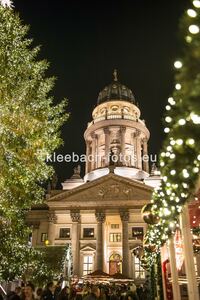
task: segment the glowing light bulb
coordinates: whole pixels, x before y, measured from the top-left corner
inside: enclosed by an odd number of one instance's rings
[[[198,155],[197,158],[200,162],[200,155]]]
[[[172,97],[170,97],[169,96],[168,101],[171,105],[175,105],[175,103],[176,103]]]
[[[195,34],[199,33],[199,26],[192,24],[194,25],[190,25],[189,27],[189,31],[191,34]]]
[[[192,145],[196,144],[195,143],[195,140],[193,139],[188,139],[187,142],[187,144]]]
[[[160,162],[160,166],[162,167],[166,164],[163,162],[164,161]]]
[[[166,216],[168,216],[172,213],[171,212],[168,208],[164,208],[163,210],[163,214]]]
[[[170,130],[167,126],[165,129],[164,127],[164,132],[167,133],[171,132],[170,131]]]
[[[194,124],[200,124],[200,116],[196,114],[192,113],[191,112],[190,116]]]
[[[167,176],[164,176],[163,179],[164,182],[168,181],[167,180]]]
[[[195,18],[197,15],[196,11],[192,9],[188,9],[187,12],[188,16],[193,17],[191,18]]]
[[[170,159],[174,159],[176,156],[173,152],[170,156]]]
[[[199,172],[199,168],[198,167],[194,167],[193,170],[194,173],[198,173]]]
[[[188,169],[184,169],[182,170],[183,176],[184,178],[188,178],[190,176],[187,170]]]
[[[169,123],[172,121],[172,118],[168,116],[165,118],[165,120],[168,124]]]
[[[177,143],[173,140],[171,140],[170,143],[172,146],[176,144]]]
[[[181,139],[177,139],[179,140],[176,140],[177,145],[182,145],[183,144],[183,140]]]
[[[194,0],[193,3],[193,4],[196,8],[200,8],[200,1],[198,0]]]
[[[186,183],[182,183],[182,184],[184,188],[188,188],[188,184]]]
[[[180,119],[178,122],[180,126],[181,124],[181,126],[186,124],[186,120],[185,119]]]
[[[174,62],[174,66],[177,70],[178,69],[182,68],[182,64],[183,65],[181,61],[176,61]]]
[[[190,36],[186,36],[186,39],[187,43],[191,43],[192,41],[192,37]]]
[[[171,110],[170,104],[169,106],[168,104],[165,108],[167,109],[165,110],[169,110],[167,111]]]
[[[177,83],[175,86],[176,91],[177,90],[181,90],[181,86],[182,88],[181,84]]]
[[[180,202],[180,200],[177,196],[175,199],[176,203]]]
[[[172,150],[172,146],[167,146],[167,151],[171,151]]]
[[[169,226],[170,228],[174,228],[175,226],[176,225],[172,222],[170,222]]]
[[[170,173],[171,175],[175,175],[176,174],[176,170],[171,170]]]

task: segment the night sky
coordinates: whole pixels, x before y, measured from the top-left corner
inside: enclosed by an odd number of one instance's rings
[[[14,0],[15,9],[26,24],[30,24],[29,36],[34,37],[34,45],[42,44],[41,58],[45,58],[51,63],[49,74],[58,77],[53,94],[57,103],[65,97],[69,100],[68,110],[71,114],[70,118],[64,126],[62,132],[62,136],[64,140],[64,146],[56,152],[67,154],[74,152],[80,154],[85,153],[85,146],[83,134],[91,117],[92,110],[96,104],[98,95],[101,89],[112,81],[113,68],[117,68],[119,75],[119,81],[124,84],[132,90],[142,112],[142,116],[151,134],[149,145],[150,153],[159,153],[163,137],[162,117],[167,99],[173,91],[173,81],[174,75],[173,62],[180,54],[182,45],[178,33],[178,26],[181,15],[189,4],[189,0],[169,0],[165,1],[151,0],[92,1],[74,0],[33,0]],[[75,165],[64,162],[55,165],[60,182],[71,176]]]

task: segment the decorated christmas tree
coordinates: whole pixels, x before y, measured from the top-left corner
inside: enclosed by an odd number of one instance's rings
[[[176,71],[173,94],[168,100],[166,107],[166,113],[164,119],[165,126],[164,131],[166,135],[161,154],[160,155],[160,167],[162,178],[160,187],[154,191],[152,202],[148,208],[148,220],[156,220],[149,224],[145,241],[145,252],[143,260],[149,269],[153,267],[160,252],[161,247],[176,231],[179,226],[179,217],[185,204],[194,199],[196,189],[199,184],[200,162],[200,107],[199,103],[200,95],[200,0],[193,0],[180,21],[180,35],[182,39],[181,54],[174,63],[174,67]]]
[[[54,84],[54,78],[48,78],[45,74],[49,65],[46,60],[38,60],[37,58],[40,48],[32,46],[32,40],[27,37],[28,30],[28,26],[23,25],[10,0],[0,0],[0,192],[0,262],[0,278],[8,279],[22,273],[23,269],[24,259],[28,256],[27,246],[29,231],[25,224],[25,215],[32,205],[42,201],[44,194],[44,190],[42,184],[52,175],[53,171],[52,167],[46,164],[45,160],[46,156],[51,154],[62,142],[59,132],[62,124],[67,118],[65,111],[66,101],[62,101],[59,105],[54,105],[52,96],[50,94]]]

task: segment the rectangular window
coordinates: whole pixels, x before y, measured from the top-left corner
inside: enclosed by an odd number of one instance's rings
[[[132,227],[132,238],[136,240],[143,240],[143,234],[144,236],[143,227]]]
[[[45,242],[48,238],[48,237],[47,233],[41,233],[41,242]]]
[[[86,254],[83,258],[83,275],[86,275],[92,272],[93,266],[93,256],[91,255],[87,255],[86,257]]]
[[[94,238],[94,228],[84,228],[83,231],[83,237],[86,238]]]
[[[141,262],[135,255],[134,260],[134,265],[135,275],[135,279],[145,279],[145,272],[143,268],[141,266]]]
[[[119,224],[111,224],[111,228],[114,229],[119,229]]]
[[[111,242],[121,242],[121,233],[110,233],[109,240]]]
[[[59,238],[70,238],[70,228],[61,228],[60,227]]]

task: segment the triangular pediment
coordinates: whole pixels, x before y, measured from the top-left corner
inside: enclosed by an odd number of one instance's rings
[[[88,245],[83,245],[85,246],[81,247],[80,251],[83,252],[93,252],[97,249],[92,245],[90,244],[86,244]]]
[[[148,202],[151,198],[153,188],[150,187],[141,182],[123,177],[112,173],[109,174],[92,181],[84,184],[78,187],[68,191],[64,191],[57,195],[49,199],[48,204],[50,207],[52,203],[65,203],[65,207],[69,205],[69,206],[73,206],[82,207],[88,205],[89,208],[95,205],[99,206],[99,204],[104,205],[113,204],[117,204],[118,201],[125,201],[128,207],[132,202],[133,201],[137,202],[140,201],[144,201]]]

